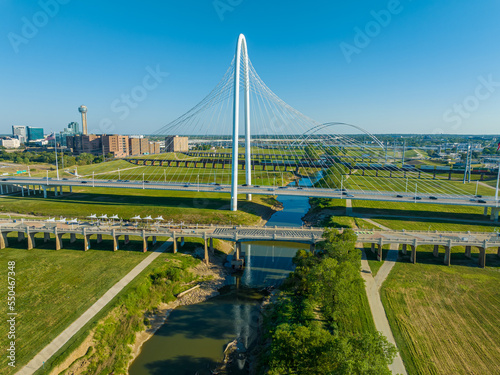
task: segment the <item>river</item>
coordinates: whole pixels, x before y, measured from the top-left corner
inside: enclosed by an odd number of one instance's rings
[[[279,285],[293,268],[292,259],[298,249],[307,248],[309,245],[277,242],[256,242],[242,244],[242,254],[245,258],[246,268],[240,277],[228,276],[226,280],[226,286],[220,290],[220,295],[202,303],[179,307],[172,312],[163,326],[143,345],[141,353],[132,364],[129,370],[130,375],[197,375],[211,374],[223,358],[223,351],[228,343],[238,338],[239,342],[238,347],[240,354],[228,367],[224,373],[233,375],[248,374],[248,364],[245,353],[256,341],[261,302],[265,295],[261,292],[263,287]],[[278,200],[283,203],[283,210],[274,214],[266,225],[271,226],[302,226],[302,218],[310,208],[308,198],[278,196]]]

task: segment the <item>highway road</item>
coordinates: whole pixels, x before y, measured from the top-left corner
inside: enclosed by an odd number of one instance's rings
[[[435,194],[431,196],[426,194],[401,192],[386,192],[353,190],[345,191],[328,189],[301,187],[243,186],[239,186],[237,194],[273,195],[339,199],[364,200],[375,201],[396,202],[470,206],[485,207],[498,207],[499,203],[494,196],[485,196],[478,198],[473,195],[451,195]],[[31,185],[54,186],[89,186],[107,188],[117,188],[162,190],[221,193],[230,193],[230,185],[169,183],[133,181],[107,180],[77,179],[57,179],[18,177],[1,178],[0,185]]]

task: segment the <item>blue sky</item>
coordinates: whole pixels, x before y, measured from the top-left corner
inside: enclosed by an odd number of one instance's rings
[[[139,1],[51,0],[40,1],[0,0],[0,133],[9,133],[12,124],[41,126],[48,130],[60,130],[72,121],[80,121],[77,109],[82,103],[88,107],[89,129],[96,132],[131,133],[152,133],[192,107],[217,84],[231,62],[239,32],[246,35],[252,63],[266,84],[286,102],[308,116],[322,122],[339,121],[358,125],[373,133],[420,133],[497,134],[500,123],[500,22],[500,2],[493,0],[474,2],[463,0],[339,1],[225,0]],[[129,107],[128,113],[113,111],[113,106],[142,82],[150,69],[162,71],[158,81],[151,81],[145,99]]]

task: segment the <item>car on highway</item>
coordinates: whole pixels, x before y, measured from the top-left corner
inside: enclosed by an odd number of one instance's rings
[[[434,196],[429,196],[429,199],[432,200],[437,200],[438,198]]]
[[[213,190],[219,191],[217,190],[222,190],[223,188],[224,187],[219,187],[221,186],[217,187]]]
[[[257,188],[260,188],[260,185],[256,185],[253,187]]]
[[[251,186],[251,185],[244,183],[246,184],[241,185],[244,187]]]
[[[68,178],[64,178],[61,180],[68,180]]]
[[[285,189],[289,187],[287,186],[282,186],[278,187],[278,189]]]
[[[472,198],[468,201],[475,202],[476,202],[476,199]]]
[[[268,191],[274,191],[274,189],[272,188],[268,188]]]
[[[397,198],[403,198],[403,195],[396,195]]]
[[[150,183],[150,181],[144,181],[144,183]]]
[[[418,196],[414,197],[415,200],[421,200],[422,198]]]
[[[189,184],[185,184],[184,187],[189,187]]]
[[[303,187],[298,187],[297,190],[303,190]]]
[[[477,200],[478,203],[486,203],[486,201],[481,199]]]
[[[355,196],[351,194],[346,194],[346,197],[351,198]]]
[[[2,181],[6,181],[8,180],[4,178],[3,180],[2,178]]]
[[[87,183],[87,181],[81,181],[82,184]]]
[[[478,198],[482,198],[482,195],[477,195],[474,197]]]

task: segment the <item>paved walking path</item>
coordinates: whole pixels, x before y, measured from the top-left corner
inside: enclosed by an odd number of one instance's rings
[[[55,354],[59,350],[86,324],[98,313],[128,284],[148,266],[173,243],[171,239],[163,244],[156,250],[148,256],[110,289],[84,313],[67,328],[49,344],[36,355],[26,366],[16,373],[16,375],[28,375],[32,374],[37,370]]]
[[[376,329],[382,333],[386,337],[388,341],[397,346],[394,338],[381,301],[379,291],[380,287],[394,265],[397,258],[397,250],[390,250],[386,260],[379,270],[375,278],[372,276],[370,268],[364,252],[362,243],[357,245],[362,251],[361,274],[365,282],[365,287],[369,303]],[[406,375],[407,373],[400,355],[398,352],[389,368],[393,374],[401,374]]]

